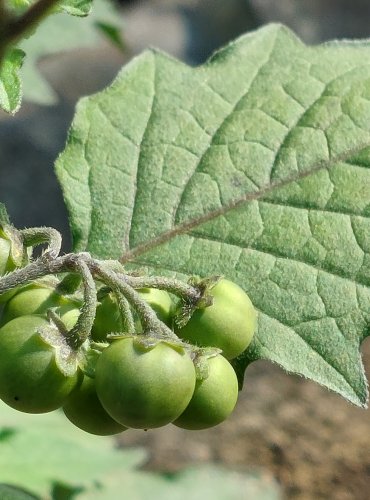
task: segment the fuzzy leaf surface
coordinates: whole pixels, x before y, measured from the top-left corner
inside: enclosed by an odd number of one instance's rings
[[[0,225],[9,224],[10,224],[10,220],[6,208],[4,204],[0,202]]]
[[[21,81],[19,73],[24,59],[24,52],[19,49],[10,49],[5,55],[0,72],[0,108],[1,108],[8,113],[13,114],[18,110],[21,102]]]
[[[101,258],[120,258],[123,263],[148,269],[151,273],[187,276],[221,274],[243,286],[259,312],[258,330],[250,347],[236,362],[240,374],[252,360],[267,359],[277,363],[287,370],[314,380],[339,393],[355,404],[365,406],[367,399],[367,384],[359,351],[360,342],[368,335],[370,321],[370,121],[370,41],[334,42],[308,48],[287,29],[279,25],[270,25],[238,39],[218,52],[203,67],[191,68],[157,51],[146,51],[124,68],[112,85],[101,93],[80,101],[65,150],[57,161],[56,169],[69,211],[76,250],[87,250]]]
[[[59,10],[65,12],[74,16],[82,16],[82,17],[86,16],[90,13],[92,6],[93,0],[64,0],[58,5]]]

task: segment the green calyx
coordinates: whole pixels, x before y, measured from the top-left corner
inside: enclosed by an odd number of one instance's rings
[[[28,255],[24,245],[19,231],[9,224],[0,225],[0,239],[1,243],[0,250],[0,274],[2,275],[12,271],[17,267],[21,267],[27,263],[28,259]]]

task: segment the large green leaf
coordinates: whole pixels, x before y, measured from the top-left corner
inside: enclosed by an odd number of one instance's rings
[[[239,373],[253,360],[264,358],[278,363],[287,370],[312,379],[339,393],[357,405],[365,406],[367,398],[367,385],[359,352],[359,344],[369,331],[370,313],[370,66],[370,43],[366,41],[329,43],[308,48],[288,30],[278,25],[270,25],[237,40],[218,52],[203,67],[191,68],[157,51],[147,51],[128,65],[108,89],[79,103],[66,148],[55,166],[68,206],[76,250],[87,250],[99,257],[121,258],[122,262],[147,267],[151,272],[203,276],[221,273],[243,286],[259,311],[258,331],[250,348],[237,361]]]

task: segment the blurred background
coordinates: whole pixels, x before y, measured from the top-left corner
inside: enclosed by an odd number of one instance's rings
[[[110,5],[104,0],[96,0],[96,17],[61,21],[64,15],[54,16],[59,25],[46,26],[39,39],[24,43],[30,58],[24,68],[25,99],[19,112],[13,118],[0,111],[0,200],[5,203],[15,225],[19,227],[46,225],[56,227],[64,234],[64,250],[69,250],[71,245],[66,212],[53,169],[55,158],[63,148],[76,103],[81,96],[96,92],[110,83],[122,65],[148,46],[155,46],[192,65],[198,65],[205,61],[213,51],[239,35],[269,22],[280,22],[290,26],[308,45],[335,38],[370,38],[370,3],[366,0],[231,0],[181,0],[121,1]],[[189,464],[216,463],[241,471],[261,471],[268,480],[276,480],[280,487],[282,498],[303,499],[368,500],[370,496],[370,412],[359,409],[312,383],[283,373],[277,366],[260,362],[248,368],[245,387],[234,415],[224,424],[212,430],[192,433],[170,426],[162,430],[125,433],[116,440],[121,447],[143,446],[149,451],[145,469],[173,473]],[[364,364],[370,374],[370,344],[368,340],[363,346]],[[116,28],[114,36],[104,36],[104,23],[113,23]],[[56,44],[49,48],[45,41],[51,29]]]

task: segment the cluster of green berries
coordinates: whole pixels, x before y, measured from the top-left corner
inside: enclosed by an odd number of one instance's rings
[[[81,312],[82,297],[77,294],[67,295],[60,292],[57,285],[59,279],[51,277],[56,283],[43,281],[33,282],[0,295],[2,310],[0,318],[0,399],[17,410],[30,413],[42,413],[61,408],[72,423],[87,432],[99,435],[117,434],[129,428],[146,429],[161,427],[170,423],[182,428],[193,430],[209,428],[222,422],[230,415],[236,405],[238,394],[238,381],[230,361],[242,353],[250,344],[256,325],[256,312],[248,296],[237,284],[222,278],[209,289],[210,305],[194,308],[187,322],[180,326],[176,321],[179,305],[175,303],[173,295],[156,288],[141,288],[136,291],[156,314],[159,320],[172,329],[180,341],[153,336],[143,331],[139,317],[135,315],[135,333],[125,335],[125,322],[115,294],[109,289],[101,298],[96,309],[93,327],[87,343],[96,355],[93,370],[84,370],[82,365],[68,371],[61,369],[58,359],[68,357],[63,342],[50,344],[39,333],[50,324],[48,311],[52,310],[66,330],[73,328]],[[0,274],[10,273],[16,267],[11,258],[11,243],[0,233]]]

